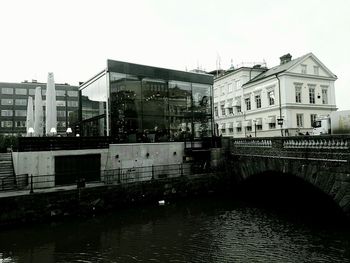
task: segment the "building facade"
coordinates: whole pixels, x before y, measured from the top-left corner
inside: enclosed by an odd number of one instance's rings
[[[26,133],[26,121],[28,97],[31,96],[34,101],[35,95],[35,87],[41,87],[43,103],[44,115],[45,116],[46,87],[46,83],[39,83],[33,80],[32,82],[12,83],[0,82],[0,135],[20,135],[24,136]],[[78,86],[72,86],[68,84],[55,84],[56,92],[57,116],[57,134],[65,134],[68,127],[73,127],[78,119]]]
[[[81,103],[80,108],[80,127],[82,136],[111,136],[122,141],[134,142],[149,141],[174,141],[199,138],[212,136],[213,128],[212,101],[212,92],[213,76],[208,74],[202,74],[172,70],[117,61],[107,60],[107,68],[80,86]]]
[[[337,78],[314,54],[309,53],[292,61],[290,53],[280,58],[280,65],[269,69],[257,65],[250,68],[240,68],[229,71],[214,80],[214,115],[217,131],[221,136],[246,137],[292,136],[294,135],[312,133],[312,125],[317,115],[326,115],[336,110],[334,82]]]

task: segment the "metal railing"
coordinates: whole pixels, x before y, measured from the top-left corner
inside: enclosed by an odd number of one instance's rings
[[[207,166],[203,166],[193,163],[180,163],[182,164],[158,165],[141,167],[121,168],[105,170],[99,171],[96,177],[96,171],[89,174],[78,175],[73,173],[56,175],[63,176],[69,179],[70,182],[57,184],[58,181],[55,175],[31,175],[25,174],[10,178],[6,178],[0,181],[0,191],[8,191],[29,190],[30,194],[36,190],[62,188],[67,189],[74,189],[82,187],[91,187],[105,185],[127,185],[133,183],[170,179],[174,178],[195,176],[214,173],[218,171]],[[94,178],[94,175],[96,179],[87,179],[90,178]]]

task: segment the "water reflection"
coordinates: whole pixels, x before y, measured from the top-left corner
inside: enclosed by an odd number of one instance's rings
[[[234,202],[225,198],[204,198],[196,200],[176,203],[161,207],[155,205],[143,208],[136,208],[84,220],[78,220],[53,224],[19,228],[0,232],[0,238],[2,262],[142,262],[146,261],[159,262],[341,262],[350,262],[350,232],[341,227],[337,227],[324,223],[318,225],[301,223],[294,219],[294,215],[279,214],[270,210],[255,207],[242,202]]]

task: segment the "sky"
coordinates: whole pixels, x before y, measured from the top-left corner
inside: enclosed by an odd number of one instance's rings
[[[266,62],[269,68],[278,65],[280,56],[289,53],[295,58],[311,52],[319,58],[327,68],[337,75],[338,79],[335,83],[337,107],[341,110],[350,109],[350,76],[349,72],[350,52],[350,1],[346,0],[217,0],[213,1],[203,0],[122,0],[84,0],[5,0],[0,2],[0,82],[18,82],[35,79],[40,82],[46,82],[48,72],[54,72],[56,83],[67,83],[74,85],[87,80],[105,68],[107,59],[111,59],[178,70],[188,70],[199,68],[210,71],[215,69],[219,57],[221,68],[226,69],[244,62]]]

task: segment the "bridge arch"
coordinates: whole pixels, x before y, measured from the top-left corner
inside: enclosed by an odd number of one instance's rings
[[[291,176],[299,179],[307,184],[311,185],[326,195],[350,218],[350,178],[349,149],[325,149],[325,150],[305,148],[293,149],[287,149],[284,147],[286,138],[270,138],[267,144],[265,140],[255,140],[255,146],[251,139],[239,140],[239,146],[231,141],[230,153],[231,163],[231,175],[238,184],[258,175],[262,175],[269,172],[281,176]]]

